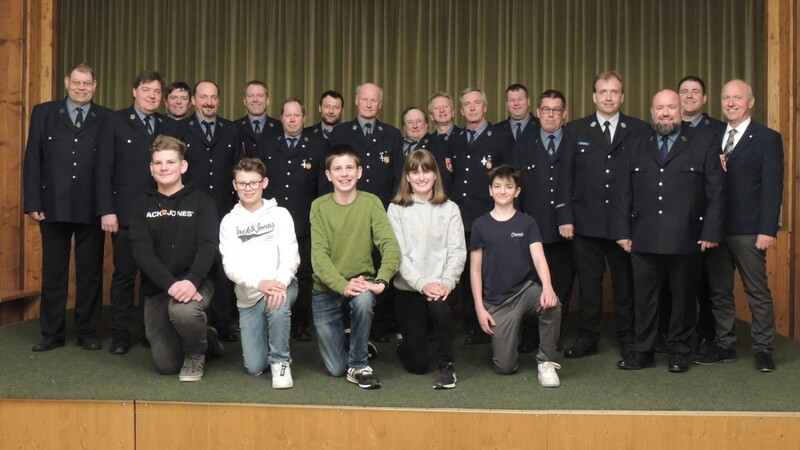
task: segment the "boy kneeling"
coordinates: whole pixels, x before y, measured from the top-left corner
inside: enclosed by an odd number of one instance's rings
[[[297,298],[298,288],[295,276],[300,260],[293,221],[287,209],[278,206],[275,199],[266,200],[261,197],[268,183],[265,164],[257,158],[244,158],[233,168],[234,176],[233,185],[240,199],[238,204],[223,218],[220,229],[220,250],[226,275],[234,282],[240,321],[242,347],[245,367],[249,374],[259,376],[269,366],[272,376],[272,388],[277,389],[287,389],[293,387],[289,341],[291,322],[291,308]]]
[[[515,210],[513,203],[521,190],[519,186],[520,170],[508,165],[500,165],[489,172],[489,193],[495,203],[494,209],[476,219],[472,226],[470,276],[477,318],[482,330],[492,337],[493,362],[498,373],[506,375],[517,371],[518,347],[521,319],[527,315],[538,315],[540,338],[540,344],[537,356],[539,380],[544,387],[558,387],[560,383],[556,370],[561,367],[555,361],[557,355],[556,347],[560,329],[561,305],[553,290],[537,224],[533,218]]]
[[[218,220],[215,204],[212,198],[192,185],[183,185],[182,174],[186,172],[188,164],[184,159],[186,145],[178,139],[162,135],[156,138],[151,148],[151,175],[156,179],[157,189],[138,199],[133,205],[130,223],[131,242],[134,260],[143,275],[140,288],[145,298],[144,318],[146,331],[157,370],[164,374],[180,373],[179,381],[199,381],[203,376],[206,351],[213,356],[221,355],[224,350],[218,339],[216,330],[208,326],[206,313],[214,292],[214,285],[207,277],[214,262],[217,250]]]

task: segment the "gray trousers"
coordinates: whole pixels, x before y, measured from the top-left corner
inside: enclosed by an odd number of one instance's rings
[[[713,316],[715,320],[716,344],[729,349],[735,344],[734,326],[736,315],[734,296],[734,269],[739,270],[752,315],[751,330],[754,351],[772,352],[774,337],[774,306],[768,283],[766,267],[766,252],[755,247],[757,235],[725,235],[719,246],[709,250],[706,259]]]
[[[210,305],[214,290],[213,282],[207,280],[200,287],[198,291],[202,297],[202,301],[190,301],[186,303],[182,303],[175,300],[165,292],[150,296],[146,296],[144,315],[146,334],[151,346],[153,360],[159,373],[166,374],[174,374],[179,372],[182,366],[186,355],[195,354],[204,354],[207,348],[206,332],[207,320],[206,311]]]
[[[517,368],[518,353],[517,348],[519,343],[520,327],[524,316],[538,316],[540,343],[536,358],[538,363],[549,361],[556,361],[557,355],[556,347],[560,331],[561,305],[560,300],[555,307],[545,309],[541,307],[540,298],[542,291],[541,285],[530,281],[517,293],[499,305],[483,304],[495,322],[491,343],[495,368],[499,374],[507,375],[515,372]]]

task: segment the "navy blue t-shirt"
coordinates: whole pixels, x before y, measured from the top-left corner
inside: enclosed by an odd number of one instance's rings
[[[496,221],[489,212],[481,216],[473,222],[470,243],[470,250],[482,249],[482,272],[483,302],[496,305],[500,304],[514,295],[530,280],[540,282],[531,258],[530,245],[542,241],[537,223],[531,216],[517,211],[511,219],[504,221]]]

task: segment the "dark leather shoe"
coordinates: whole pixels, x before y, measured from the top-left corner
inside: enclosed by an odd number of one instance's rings
[[[109,351],[111,354],[118,355],[123,355],[128,353],[130,346],[129,340],[126,338],[112,338],[111,345]]]
[[[707,355],[701,355],[694,359],[694,364],[705,365],[710,365],[729,362],[735,362],[737,357],[736,352],[733,348],[726,348],[716,345],[715,345]]]
[[[672,373],[683,373],[688,371],[689,368],[688,355],[673,353],[669,355],[668,371]]]
[[[475,345],[486,344],[491,342],[491,336],[479,330],[469,330],[466,337],[464,341],[465,345]]]
[[[619,369],[626,370],[639,370],[645,368],[654,367],[654,357],[652,352],[639,352],[631,349],[623,360],[618,361],[617,366]]]
[[[632,343],[621,343],[620,346],[620,356],[623,360],[632,349],[633,345]]]
[[[310,328],[305,326],[298,326],[293,329],[291,335],[293,339],[300,342],[304,342],[311,341],[312,337],[310,332]]]
[[[55,338],[45,338],[39,342],[32,347],[32,351],[36,352],[40,352],[49,351],[54,349],[58,347],[62,347],[65,345],[64,340],[59,339]]]
[[[218,333],[214,327],[208,326],[206,328],[206,334],[207,346],[206,355],[210,358],[219,358],[225,354],[225,350]]]
[[[88,336],[90,337],[81,338],[78,340],[81,347],[85,350],[100,350],[102,347],[100,340],[94,336]]]
[[[713,338],[698,338],[696,345],[696,353],[701,356],[708,355],[712,350],[714,345],[713,342]]]
[[[776,367],[771,353],[764,351],[759,351],[755,353],[756,369],[761,372],[770,372],[775,371]]]
[[[219,336],[219,340],[223,342],[238,342],[239,338],[236,333],[231,332],[227,332],[229,333],[220,333]]]
[[[564,356],[568,358],[580,358],[597,354],[597,341],[584,337],[580,337],[573,345],[564,352]]]

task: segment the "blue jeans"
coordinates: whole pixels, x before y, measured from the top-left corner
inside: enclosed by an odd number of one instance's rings
[[[333,291],[312,291],[312,313],[322,360],[330,376],[343,376],[349,368],[361,369],[367,366],[368,356],[367,344],[371,326],[376,299],[375,295],[369,291],[363,293],[355,297],[345,297]],[[345,348],[342,304],[346,301],[350,303],[351,325],[350,346],[349,351]]]
[[[266,370],[269,364],[291,361],[289,343],[289,339],[291,324],[291,308],[297,297],[298,290],[297,281],[295,280],[287,287],[287,300],[285,305],[273,310],[268,309],[264,297],[254,305],[246,308],[239,308],[240,333],[243,355],[244,365],[248,373],[258,376]]]

